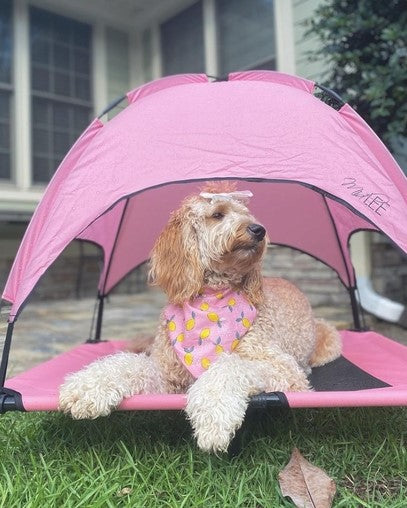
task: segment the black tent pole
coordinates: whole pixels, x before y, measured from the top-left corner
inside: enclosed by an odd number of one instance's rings
[[[5,339],[3,349],[0,367],[0,415],[8,411],[13,411],[17,410],[21,411],[25,411],[22,401],[22,397],[20,393],[12,389],[5,387],[6,376],[13,332],[14,326],[14,321],[8,323],[8,325]]]
[[[123,223],[126,212],[129,202],[129,198],[126,198],[126,202],[124,207],[116,233],[116,235],[112,250],[110,256],[105,274],[103,288],[101,291],[105,292],[106,282],[108,278],[114,253],[116,248],[119,236]],[[104,303],[104,299],[107,296],[99,291],[98,296],[99,303],[97,316],[96,323],[95,335],[94,339],[90,338],[87,342],[100,342],[101,338],[101,333],[103,317]]]
[[[354,329],[358,331],[362,330],[359,311],[359,304],[356,297],[356,292],[357,288],[355,287],[350,287],[349,290],[352,312],[354,325]]]
[[[101,338],[102,323],[103,321],[104,303],[105,295],[99,293],[98,296],[99,303],[98,307],[97,318],[96,322],[95,335],[91,342],[100,342]]]
[[[8,325],[5,339],[0,367],[0,388],[4,387],[6,377],[9,355],[14,326],[14,322],[9,322]]]

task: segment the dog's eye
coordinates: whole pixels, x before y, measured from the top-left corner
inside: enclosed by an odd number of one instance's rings
[[[217,219],[215,220],[220,220],[224,218],[224,213],[220,212],[216,212],[212,214],[212,218]]]

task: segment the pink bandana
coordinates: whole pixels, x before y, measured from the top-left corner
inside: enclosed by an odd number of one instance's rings
[[[204,293],[194,299],[189,301],[182,306],[168,305],[164,311],[170,341],[179,359],[195,378],[199,377],[222,352],[230,352],[234,350],[255,319],[257,312],[244,295],[231,289],[215,290],[207,288]]]

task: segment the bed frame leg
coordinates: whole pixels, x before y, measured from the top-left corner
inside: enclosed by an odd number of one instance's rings
[[[25,411],[22,402],[22,397],[20,393],[8,388],[2,387],[0,390],[0,414],[3,414],[9,411]]]
[[[92,337],[93,329],[93,321],[91,328],[91,334],[90,338],[85,342],[90,343],[96,343],[101,342],[102,324],[103,320],[104,304],[105,295],[99,293],[97,299],[98,299],[97,312],[96,324],[94,337]]]
[[[352,312],[354,324],[354,329],[357,331],[361,331],[367,328],[363,327],[362,326],[360,316],[360,308],[359,303],[356,297],[356,293],[357,289],[356,287],[350,287],[349,290]]]
[[[239,456],[243,449],[245,442],[250,435],[252,430],[254,418],[253,415],[258,413],[258,410],[249,407],[246,412],[244,420],[241,427],[237,431],[234,437],[230,443],[228,450],[228,454],[229,458],[233,458]]]
[[[14,322],[9,322],[8,325],[5,339],[3,349],[0,366],[0,389],[3,390],[6,378],[8,363],[14,326]]]
[[[273,416],[278,416],[281,412],[289,409],[289,405],[286,397],[283,392],[273,392],[269,393],[261,393],[256,395],[251,398],[242,426],[239,428],[231,442],[228,449],[228,454],[230,458],[237,457],[243,449],[244,443],[253,431],[254,423],[264,418],[272,412]]]
[[[240,455],[243,446],[242,445],[243,439],[244,427],[246,424],[246,420],[245,420],[242,425],[237,431],[234,437],[230,443],[228,449],[227,454],[228,452],[228,457],[231,459]]]

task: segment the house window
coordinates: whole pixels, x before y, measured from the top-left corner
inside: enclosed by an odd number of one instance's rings
[[[161,44],[161,50],[163,66],[163,74],[168,75],[182,73],[196,73],[205,72],[204,42],[203,33],[203,17],[202,2],[200,1],[164,23],[160,26]]]
[[[0,5],[0,179],[10,180],[11,176],[11,143],[10,139],[11,121],[12,76],[12,6],[10,1],[1,0]]]
[[[219,74],[223,75],[234,71],[252,69],[275,69],[274,15],[273,6],[273,0],[216,0],[217,19]]]
[[[129,38],[127,33],[108,27],[106,29],[106,39],[107,45],[106,52],[107,74],[107,81],[108,101],[111,102],[117,99],[127,93],[129,89],[130,78],[129,59]],[[112,118],[126,107],[127,101],[122,101],[119,105],[112,109],[108,114],[108,119]]]
[[[152,37],[152,30],[147,28],[142,34],[142,58],[144,74],[144,78],[147,82],[153,80],[153,69],[152,64],[153,58]]]
[[[89,122],[92,111],[91,82],[91,26],[36,8],[30,8],[31,87],[32,105],[32,137],[33,183],[47,183],[68,150]]]

